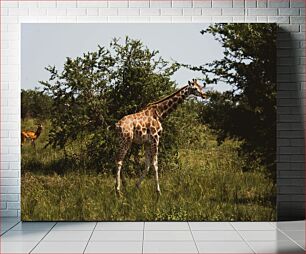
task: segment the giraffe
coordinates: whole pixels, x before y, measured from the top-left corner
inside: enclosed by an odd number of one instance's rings
[[[149,104],[142,110],[136,113],[124,116],[123,118],[116,123],[116,129],[119,136],[119,147],[116,159],[117,172],[116,179],[116,192],[121,196],[120,186],[121,188],[121,177],[123,185],[125,182],[122,172],[122,168],[124,159],[133,142],[134,143],[144,145],[145,153],[145,168],[136,184],[139,189],[142,181],[145,177],[150,168],[151,164],[153,167],[155,172],[156,188],[158,194],[161,195],[161,192],[159,184],[158,169],[158,148],[162,130],[162,120],[190,95],[192,94],[206,99],[205,93],[202,91],[202,87],[198,84],[197,80],[193,79],[192,82],[188,81],[188,85],[186,85],[170,95],[158,101]]]

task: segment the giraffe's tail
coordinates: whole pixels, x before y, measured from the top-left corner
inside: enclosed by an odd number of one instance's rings
[[[114,131],[112,130],[118,131],[120,128],[120,124],[117,122],[116,124],[112,124],[107,127],[108,132],[109,131]]]

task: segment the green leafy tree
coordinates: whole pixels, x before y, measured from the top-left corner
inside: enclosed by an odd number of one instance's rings
[[[28,89],[30,90],[22,90],[21,93],[21,117],[22,119],[27,118],[36,118],[42,120],[48,119],[50,116],[52,101],[52,99],[48,96],[40,91],[36,89],[34,90]]]
[[[270,168],[273,173],[275,170],[276,142],[276,36],[277,28],[275,24],[215,24],[200,33],[210,33],[221,43],[224,50],[224,57],[220,60],[216,60],[211,63],[196,67],[192,67],[193,70],[200,70],[205,76],[205,82],[208,84],[214,84],[220,82],[225,82],[233,88],[225,92],[209,92],[210,99],[207,105],[202,109],[202,121],[215,130],[218,135],[218,139],[221,143],[227,137],[243,140],[242,151],[246,153],[253,159],[258,159]]]
[[[50,65],[47,69],[50,73],[50,81],[42,81],[46,92],[53,100],[52,112],[54,113],[51,119],[52,127],[49,138],[49,144],[55,147],[66,148],[76,140],[83,142],[80,154],[86,155],[81,159],[96,168],[101,167],[108,169],[114,166],[114,156],[116,148],[116,134],[114,128],[114,123],[125,115],[136,112],[154,100],[172,92],[175,88],[174,82],[170,80],[171,75],[178,69],[178,65],[167,62],[158,55],[159,51],[151,51],[138,40],[133,40],[127,37],[122,45],[119,40],[115,39],[111,42],[109,48],[99,46],[98,51],[85,53],[82,57],[78,57],[74,59],[67,58],[62,73]],[[163,143],[173,142],[175,147],[175,135],[170,135],[163,139]],[[167,156],[171,157],[170,150]],[[165,150],[167,147],[162,146]]]

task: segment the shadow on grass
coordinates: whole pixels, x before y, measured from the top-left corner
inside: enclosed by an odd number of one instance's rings
[[[30,172],[38,174],[48,175],[52,175],[55,173],[61,175],[65,174],[65,173],[77,170],[79,167],[78,163],[75,159],[71,158],[62,158],[55,160],[51,161],[48,163],[44,163],[37,159],[34,159],[26,162],[22,164],[22,171],[23,173],[28,172]]]
[[[270,203],[275,205],[275,195],[270,195],[272,196],[260,197],[261,198],[257,197],[252,198],[242,197],[235,199],[209,198],[210,203],[211,202],[218,203],[223,202],[227,202],[239,205],[258,204],[262,203],[262,204],[266,203]]]

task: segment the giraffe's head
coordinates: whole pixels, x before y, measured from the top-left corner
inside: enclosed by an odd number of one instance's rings
[[[188,87],[191,95],[192,94],[196,96],[198,96],[204,99],[206,99],[206,95],[203,90],[203,88],[206,86],[204,85],[203,87],[199,84],[196,79],[192,79],[192,82],[188,81]]]

